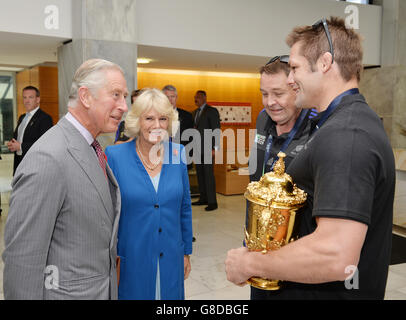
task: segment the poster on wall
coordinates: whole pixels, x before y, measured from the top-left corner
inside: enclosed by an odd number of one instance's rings
[[[225,102],[208,102],[208,104],[212,106],[217,108],[219,112],[221,124],[232,125],[247,125],[251,124],[251,114],[252,108],[250,103]]]

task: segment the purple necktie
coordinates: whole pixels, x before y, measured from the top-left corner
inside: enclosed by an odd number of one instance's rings
[[[105,155],[98,141],[96,140],[95,139],[91,145],[94,149],[97,155],[99,162],[100,165],[103,170],[104,174],[107,180],[106,166],[106,162]]]

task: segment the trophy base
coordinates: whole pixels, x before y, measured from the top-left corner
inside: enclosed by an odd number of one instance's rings
[[[247,280],[248,285],[249,284],[253,287],[264,290],[278,290],[280,289],[280,285],[279,280],[272,280],[264,279],[257,277],[253,277]]]

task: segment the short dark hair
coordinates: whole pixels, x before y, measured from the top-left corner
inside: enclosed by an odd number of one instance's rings
[[[204,96],[205,98],[207,96],[205,91],[203,90],[199,90],[195,93],[198,94],[200,94]]]
[[[29,85],[30,86],[25,86],[27,87],[23,88],[22,92],[26,91],[27,90],[34,90],[36,93],[36,97],[40,97],[40,93],[39,89],[33,86]]]
[[[134,101],[135,97],[139,96],[142,92],[142,89],[136,89],[138,90],[133,90],[131,93],[131,105]]]
[[[279,74],[277,73],[283,72],[287,75],[285,76],[289,76],[290,70],[290,68],[288,64],[283,62],[282,63],[279,59],[275,61],[267,64],[261,67],[259,72],[260,72],[261,75],[265,73],[266,74],[270,75],[275,74]]]

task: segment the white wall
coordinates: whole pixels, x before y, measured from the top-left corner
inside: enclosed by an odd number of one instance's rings
[[[330,0],[203,0],[136,0],[136,11],[137,33],[135,42],[144,45],[225,53],[260,56],[271,56],[289,51],[284,40],[290,30],[297,25],[309,25],[324,16],[335,15],[345,17],[345,7],[352,4]],[[64,38],[68,39],[72,38],[72,2],[81,0],[0,0],[0,32],[8,32]],[[380,53],[382,10],[380,6],[364,5],[356,5],[359,9],[359,31],[365,37],[364,48],[364,64],[380,65]],[[45,8],[50,5],[55,5],[58,10],[58,29],[48,29],[44,23],[50,14],[45,13]]]
[[[0,0],[0,31],[5,32],[19,33],[54,37],[72,39],[72,23],[71,0]],[[51,11],[46,12],[46,8],[51,9]]]
[[[334,16],[346,17],[345,8],[349,5],[356,5],[359,10],[359,31],[365,39],[364,46],[364,64],[380,65],[381,20],[382,10],[380,6],[364,5],[358,5],[330,0],[203,0],[137,0],[138,44],[185,49],[260,56],[270,56],[289,51],[285,41],[286,36],[293,27],[299,25],[309,25],[324,17]]]

